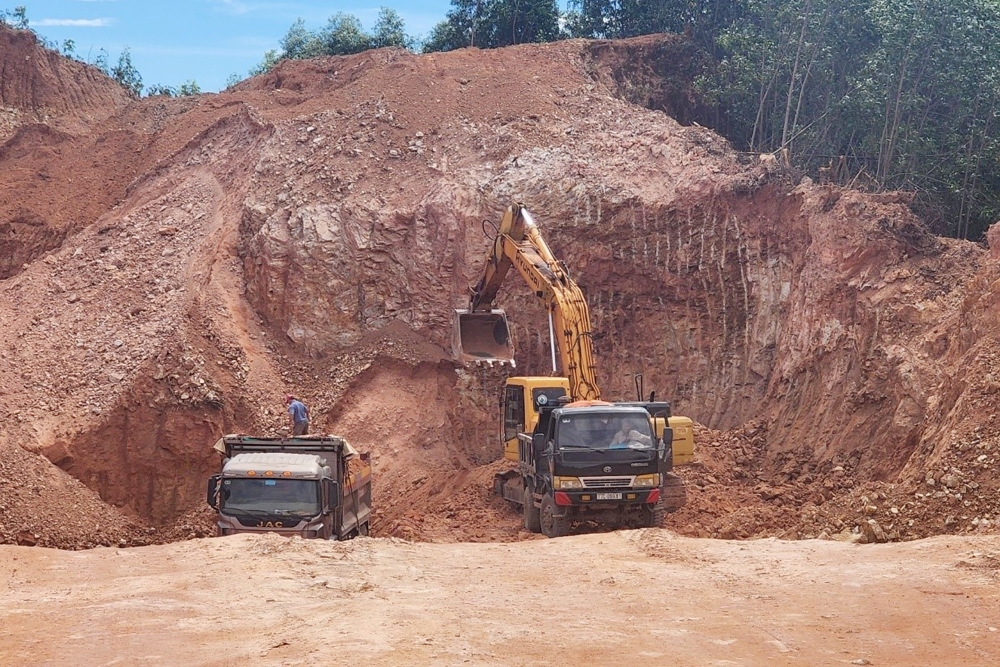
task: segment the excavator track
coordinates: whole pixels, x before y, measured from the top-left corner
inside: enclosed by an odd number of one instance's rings
[[[681,478],[673,473],[666,473],[661,492],[661,498],[660,502],[665,512],[670,513],[677,511],[686,504],[686,488]]]
[[[662,487],[660,499],[651,509],[651,514],[647,515],[648,525],[652,527],[665,527],[667,515],[677,511],[686,504],[686,488],[681,478],[671,473],[666,473]]]

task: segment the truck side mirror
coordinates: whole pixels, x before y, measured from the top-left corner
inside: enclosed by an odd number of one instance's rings
[[[323,480],[324,510],[331,511],[340,506],[340,496],[339,485],[337,481],[329,478]]]
[[[659,448],[660,472],[666,472],[671,470],[673,466],[673,456],[672,449],[673,431],[671,427],[666,427],[663,431],[662,437]]]
[[[534,455],[536,457],[543,457],[547,452],[546,434],[542,433],[534,433],[532,436],[532,443]]]
[[[672,428],[666,427],[663,431],[661,439],[661,443],[664,448],[668,450],[672,448],[673,432]]]
[[[207,493],[207,502],[210,507],[217,509],[218,507],[218,499],[219,486],[221,479],[221,475],[214,475],[208,480]]]

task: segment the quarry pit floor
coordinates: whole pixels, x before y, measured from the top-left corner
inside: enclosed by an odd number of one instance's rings
[[[100,548],[77,552],[10,546],[0,546],[0,665],[185,665],[530,665],[581,664],[722,665],[988,665],[1000,663],[1000,536],[939,537],[902,543],[863,545],[817,540],[730,541],[679,537],[665,530],[646,529],[505,544],[415,543],[395,538],[363,538],[343,543],[244,535],[134,548]]]

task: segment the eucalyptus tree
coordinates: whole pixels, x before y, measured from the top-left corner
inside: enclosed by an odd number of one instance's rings
[[[561,15],[556,0],[452,0],[451,8],[446,14],[445,20],[434,27],[424,45],[424,52],[452,50],[472,46],[483,48],[493,48],[525,43],[553,41],[561,36],[560,25]]]
[[[868,110],[867,147],[873,157],[876,179],[883,187],[911,189],[942,216],[950,232],[960,238],[978,234],[1000,214],[1000,187],[997,161],[1000,144],[1000,6],[996,0],[873,0],[870,15],[881,39],[871,54],[859,87],[864,94],[858,102]]]

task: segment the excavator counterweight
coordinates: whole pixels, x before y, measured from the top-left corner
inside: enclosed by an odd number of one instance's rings
[[[496,363],[514,365],[513,349],[510,337],[506,315],[503,310],[494,309],[485,311],[475,312],[467,310],[455,310],[455,319],[453,349],[454,355],[463,362],[484,362],[490,364]]]

